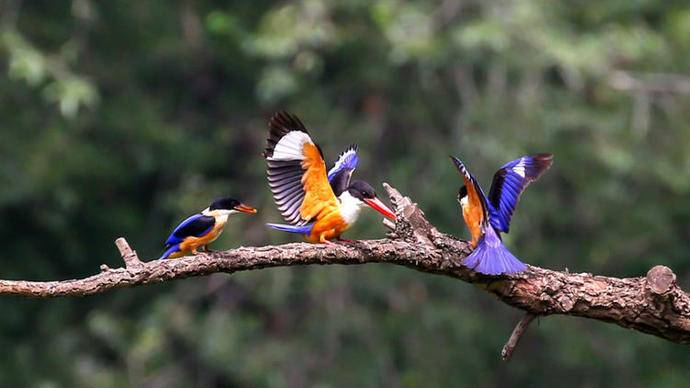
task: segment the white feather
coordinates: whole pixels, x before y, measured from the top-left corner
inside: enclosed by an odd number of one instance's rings
[[[519,175],[523,178],[525,177],[525,158],[521,158],[519,163],[512,169],[515,173]]]
[[[364,202],[353,196],[347,191],[345,191],[339,196],[340,204],[340,214],[344,221],[350,226],[354,224],[358,218],[362,207],[364,204]]]
[[[272,157],[268,158],[270,160],[302,160],[305,158],[303,152],[303,147],[305,143],[314,144],[308,134],[300,131],[292,131],[282,137],[275,147],[273,153]]]

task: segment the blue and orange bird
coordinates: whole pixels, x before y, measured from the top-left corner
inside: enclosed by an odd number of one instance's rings
[[[222,232],[227,222],[230,215],[238,213],[246,213],[253,214],[258,211],[254,208],[247,205],[234,198],[224,197],[213,201],[209,206],[201,212],[190,216],[176,227],[168,238],[165,243],[165,251],[159,259],[178,258],[186,255],[197,254],[198,250],[202,249],[208,252],[208,245],[217,239]]]
[[[361,180],[350,180],[358,164],[357,147],[353,145],[341,154],[331,169],[327,171],[321,150],[312,140],[305,126],[298,117],[286,112],[278,112],[269,120],[269,135],[264,156],[267,162],[268,182],[279,210],[288,224],[266,224],[271,228],[287,232],[304,235],[307,241],[314,243],[331,243],[332,239],[340,239],[341,234],[355,223],[364,204],[368,205],[390,219],[395,219],[395,215],[377,196],[370,184]]]
[[[500,275],[520,272],[526,269],[526,265],[514,256],[502,243],[500,233],[508,233],[511,219],[515,208],[523,191],[529,184],[537,179],[553,164],[553,154],[538,154],[519,158],[504,165],[495,173],[489,194],[488,199],[474,176],[470,174],[462,162],[458,158],[450,157],[460,173],[464,182],[459,191],[458,198],[464,219],[472,236],[471,244],[474,249],[472,253],[464,259],[463,264],[479,273],[490,275]]]

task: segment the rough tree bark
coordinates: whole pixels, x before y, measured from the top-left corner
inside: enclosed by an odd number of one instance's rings
[[[576,316],[600,320],[683,344],[690,344],[690,297],[676,285],[676,277],[669,268],[662,266],[653,267],[645,277],[619,278],[555,271],[532,266],[525,272],[511,276],[483,276],[461,265],[462,260],[471,250],[468,243],[437,231],[426,219],[422,211],[409,199],[390,186],[384,184],[398,215],[396,225],[388,224],[393,230],[386,239],[357,241],[349,244],[335,245],[316,245],[300,243],[260,247],[246,247],[172,260],[142,262],[123,238],[118,239],[116,243],[126,267],[113,269],[103,265],[99,274],[83,279],[41,282],[14,280],[0,280],[0,294],[42,298],[65,296],[83,296],[101,293],[114,288],[129,287],[221,272],[230,273],[272,267],[297,265],[387,263],[405,266],[419,271],[450,276],[473,284],[493,294],[505,303],[524,311],[526,315],[518,324],[501,353],[504,359],[509,359],[520,338],[534,317],[558,314]]]

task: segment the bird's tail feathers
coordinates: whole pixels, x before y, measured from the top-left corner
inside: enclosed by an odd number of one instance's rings
[[[503,244],[490,225],[472,253],[464,259],[463,264],[477,272],[488,275],[499,275],[517,273],[525,270],[527,266],[512,254]]]
[[[306,235],[310,233],[313,227],[313,223],[301,226],[289,225],[285,224],[267,223],[266,225],[270,228],[286,232]]]
[[[176,252],[180,251],[180,249],[179,244],[173,244],[175,245],[166,246],[166,249],[159,259],[168,259],[170,255],[171,255]]]

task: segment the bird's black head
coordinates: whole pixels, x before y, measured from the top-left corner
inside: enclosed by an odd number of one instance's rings
[[[366,182],[361,180],[352,181],[347,190],[352,196],[359,199],[363,201],[366,199],[371,199],[376,198],[376,193],[372,186]]]
[[[464,185],[459,188],[457,199],[459,201],[463,199],[463,198],[467,196],[467,189]]]
[[[235,206],[236,207],[242,203],[238,200],[230,197],[223,197],[225,198],[220,198],[213,201],[209,207],[209,210],[235,210]]]
[[[229,197],[225,197],[214,200],[209,207],[209,211],[218,210],[235,211],[252,214],[257,212],[255,208],[247,205],[236,199]]]
[[[386,206],[381,200],[377,198],[376,194],[372,186],[364,181],[356,180],[351,182],[347,190],[348,193],[353,197],[365,203],[372,208],[390,219],[395,220],[396,216],[393,211]]]

